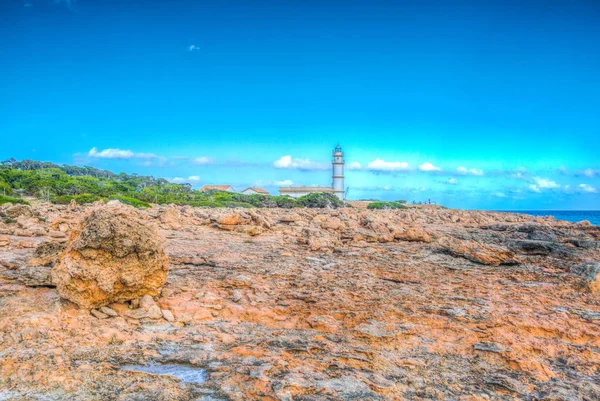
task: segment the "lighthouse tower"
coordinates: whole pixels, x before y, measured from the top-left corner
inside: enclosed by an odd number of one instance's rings
[[[332,182],[332,186],[334,190],[335,195],[340,199],[344,200],[345,196],[344,181],[344,162],[343,153],[339,144],[338,144],[333,152],[332,169],[333,175]]]

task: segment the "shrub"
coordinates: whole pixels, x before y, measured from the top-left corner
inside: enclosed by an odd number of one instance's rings
[[[91,203],[95,202],[99,200],[103,200],[104,199],[96,195],[89,194],[85,194],[77,195],[73,197],[78,204],[84,204]]]
[[[222,202],[222,206],[224,206],[230,208],[254,208],[255,206],[249,203],[245,202],[242,202],[231,201],[227,202]]]
[[[386,210],[403,209],[407,209],[407,208],[404,204],[397,202],[399,201],[393,202],[386,202],[379,201],[375,202],[372,202],[367,205],[367,209],[374,210]]]
[[[149,203],[141,201],[131,197],[123,196],[115,195],[117,196],[112,196],[111,195],[110,200],[118,200],[122,203],[136,207],[141,208],[150,208],[151,206]]]
[[[297,203],[302,206],[309,208],[334,208],[342,207],[343,203],[336,195],[329,193],[312,193],[298,198]]]
[[[4,182],[0,177],[0,193],[8,195],[11,195],[12,193],[12,189],[10,185],[6,182]]]
[[[298,207],[298,203],[296,199],[291,197],[291,196],[286,195],[284,196],[280,196],[274,197],[275,199],[276,206],[280,208],[290,209],[293,208]]]
[[[0,205],[6,203],[21,204],[25,204],[27,205],[30,204],[26,201],[22,199],[8,196],[0,195]]]
[[[69,204],[73,198],[72,196],[54,196],[52,197],[51,198],[51,202],[55,204],[66,205],[64,204]]]

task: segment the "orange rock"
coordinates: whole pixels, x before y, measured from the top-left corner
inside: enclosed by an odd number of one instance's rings
[[[461,240],[453,238],[445,238],[440,241],[440,245],[452,255],[461,257],[482,264],[496,266],[503,264],[515,264],[520,263],[514,253],[507,249],[502,247],[489,244],[483,244],[473,241]]]
[[[164,241],[157,232],[156,228],[148,224],[133,207],[109,202],[109,204],[93,209],[83,218],[80,228],[52,271],[52,280],[61,296],[85,308],[95,308],[112,303],[139,298],[146,294],[156,296],[165,282],[168,269],[168,261],[164,251]]]
[[[425,231],[421,229],[409,227],[403,230],[398,230],[393,232],[394,239],[405,241],[410,241],[431,243],[431,238],[430,234]]]
[[[240,223],[241,217],[239,213],[233,212],[228,214],[217,219],[217,223],[220,225],[236,225]]]

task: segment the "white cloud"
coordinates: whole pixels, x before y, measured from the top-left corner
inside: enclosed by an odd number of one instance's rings
[[[429,171],[427,172],[434,171],[441,171],[442,169],[436,166],[429,162],[425,162],[418,167],[420,171]]]
[[[458,168],[457,166],[456,172],[461,175],[471,175],[480,176],[484,175],[484,174],[483,170],[472,168],[469,169],[463,166],[459,166]]]
[[[597,193],[597,189],[594,187],[590,185],[586,184],[579,184],[578,186],[579,190],[585,193]]]
[[[388,162],[378,158],[368,164],[368,169],[374,171],[389,171],[387,172],[396,171],[405,171],[409,170],[409,166],[407,162]]]
[[[458,184],[458,180],[456,178],[452,177],[450,177],[447,181],[448,184],[454,185]]]
[[[286,179],[287,180],[277,181],[276,180],[275,185],[280,186],[292,186],[294,184],[292,180]]]
[[[561,187],[559,184],[554,181],[537,177],[534,177],[533,180],[535,182],[529,185],[529,189],[534,192],[538,193],[542,192],[543,189],[556,189]]]
[[[211,158],[204,156],[200,157],[197,157],[192,160],[192,163],[198,165],[204,165],[213,164],[214,162],[215,161]]]
[[[111,159],[129,159],[134,157],[134,153],[130,150],[123,150],[115,148],[111,148],[105,149],[99,152],[95,146],[88,152],[88,156],[96,158]]]
[[[496,197],[501,198],[505,198],[508,196],[502,192],[496,192],[493,195]]]
[[[597,175],[600,175],[600,170],[594,170],[590,168],[587,169],[583,171],[583,175],[587,176],[586,177],[592,178]]]
[[[535,176],[534,180],[537,185],[540,188],[547,189],[551,189],[560,188],[560,185],[553,181],[548,179],[543,179]]]
[[[140,159],[144,160],[143,165],[148,166],[154,163],[158,163],[158,165],[163,165],[167,161],[166,157],[157,155],[152,153],[140,153],[134,152],[130,150],[126,150],[115,148],[110,148],[104,149],[100,151],[95,147],[88,152],[88,157],[100,159],[118,159],[123,160],[136,159]]]
[[[359,162],[352,162],[348,165],[348,169],[351,170],[359,170],[363,167],[362,166]]]
[[[197,46],[192,44],[188,47],[188,51],[190,51],[191,52],[200,50],[201,49]]]
[[[173,179],[169,180],[174,183],[196,183],[200,181],[200,177],[198,176],[190,176],[186,178],[178,177],[174,177]]]
[[[327,163],[323,163],[314,161],[309,159],[301,158],[294,158],[290,155],[286,155],[277,160],[273,163],[274,167],[284,169],[311,170],[323,170],[330,169],[331,165]]]

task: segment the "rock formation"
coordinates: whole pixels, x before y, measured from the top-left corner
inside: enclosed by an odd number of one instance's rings
[[[164,251],[164,242],[157,230],[132,207],[112,202],[104,206],[93,209],[82,220],[80,230],[73,233],[68,247],[61,255],[57,264],[52,271],[52,281],[61,296],[85,308],[94,308],[112,303],[139,298],[145,295],[156,296],[165,282],[168,270],[168,261]]]
[[[600,400],[600,295],[597,290],[600,270],[600,227],[520,214],[454,210],[424,205],[401,210],[367,210],[357,207],[332,210],[234,209],[195,208],[173,205],[137,210],[117,204],[75,206],[33,204],[32,215],[0,220],[0,399],[89,400],[286,400],[349,400],[566,401]],[[206,370],[206,383],[182,383],[177,378],[122,369],[131,365]],[[48,287],[45,275],[61,249],[59,232],[72,238],[54,268],[59,289]],[[165,279],[166,265],[159,233],[165,236],[170,269],[159,298],[157,289]],[[93,309],[87,310],[60,298],[64,295]],[[31,235],[34,224],[42,235]]]

